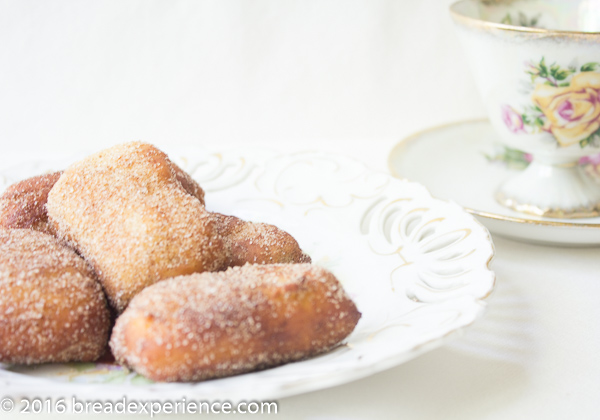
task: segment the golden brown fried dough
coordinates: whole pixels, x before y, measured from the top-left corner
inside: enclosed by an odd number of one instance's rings
[[[0,196],[0,228],[26,228],[40,231],[46,233],[52,233],[48,220],[46,209],[46,205],[48,194],[55,182],[59,179],[61,172],[55,172],[55,173],[33,177],[19,182],[12,185]]]
[[[0,197],[0,228],[28,228],[51,234],[53,233],[48,221],[46,206],[48,194],[63,172],[59,171],[54,173],[32,177],[16,183],[8,187]],[[188,174],[175,164],[172,163],[176,178],[187,192],[197,198],[204,204],[204,191]]]
[[[125,309],[132,297],[146,287],[158,281],[179,275],[216,270],[223,266],[225,256],[222,251],[223,245],[215,222],[196,195],[191,195],[183,188],[175,167],[165,154],[151,145],[137,142],[116,146],[91,156],[73,165],[64,172],[49,194],[47,206],[49,218],[59,237],[67,241],[93,266],[113,307],[119,312]]]
[[[101,285],[93,279],[93,273],[85,262],[71,250],[61,245],[54,237],[28,229],[1,229],[0,234],[0,362],[15,364],[31,364],[51,362],[94,361],[102,355],[107,345],[110,324],[109,313]]]
[[[335,277],[324,269],[308,264],[249,265],[234,267],[224,272],[196,274],[167,280],[147,288],[134,298],[125,312],[118,318],[111,337],[110,346],[117,360],[149,378],[158,381],[192,381],[227,376],[278,365],[311,356],[329,350],[351,333],[360,318],[360,314]]]
[[[198,199],[204,206],[205,202],[204,198],[205,196],[205,192],[200,186],[188,173],[184,171],[178,166],[174,163],[170,162],[176,177],[179,182],[185,191]]]
[[[297,242],[291,235],[275,226],[267,224],[247,222],[233,216],[228,216],[217,213],[212,213],[212,217],[216,220],[224,241],[227,258],[224,269],[228,267],[241,266],[247,263],[256,264],[299,263],[310,263],[311,259],[300,248]]]

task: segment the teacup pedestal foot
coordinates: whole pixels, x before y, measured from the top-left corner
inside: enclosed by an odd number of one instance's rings
[[[555,218],[576,218],[595,217],[600,215],[600,184],[589,177],[575,161],[563,161],[536,159],[523,172],[510,178],[502,184],[496,194],[496,198],[499,203],[514,210],[539,216]]]

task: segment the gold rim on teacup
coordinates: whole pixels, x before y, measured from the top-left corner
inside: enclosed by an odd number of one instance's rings
[[[476,0],[460,0],[450,5],[450,13],[455,22],[459,23],[464,26],[488,31],[493,30],[505,31],[515,33],[529,34],[537,36],[564,38],[584,38],[588,41],[593,40],[600,43],[600,31],[585,31],[557,29],[548,29],[544,28],[523,26],[492,21],[465,15],[459,10],[461,6]]]

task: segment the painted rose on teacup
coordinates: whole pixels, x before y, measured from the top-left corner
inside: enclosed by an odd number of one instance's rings
[[[596,146],[600,145],[600,73],[594,71],[600,64],[596,63],[586,63],[578,69],[573,67],[563,68],[555,63],[547,65],[543,57],[538,64],[528,64],[526,72],[530,77],[532,84],[531,105],[524,107],[520,112],[516,107],[506,104],[502,105],[500,110],[502,119],[508,130],[514,134],[537,134],[544,132],[552,134],[557,143],[557,147],[567,147],[579,143],[581,148],[592,145]]]
[[[544,84],[538,84],[532,96],[533,101],[542,111],[546,118],[544,129],[552,133],[561,146],[568,146],[589,138],[594,134],[600,135],[600,84],[600,73],[592,72],[578,73],[571,79],[570,86],[561,87]]]

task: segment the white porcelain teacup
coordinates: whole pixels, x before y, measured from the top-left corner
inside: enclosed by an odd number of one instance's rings
[[[451,11],[491,122],[501,141],[509,147],[530,153],[534,159],[525,171],[511,178],[499,187],[496,197],[501,203],[516,210],[548,217],[588,217],[600,215],[600,184],[588,177],[577,163],[581,157],[600,153],[600,0],[461,0],[451,6]]]

